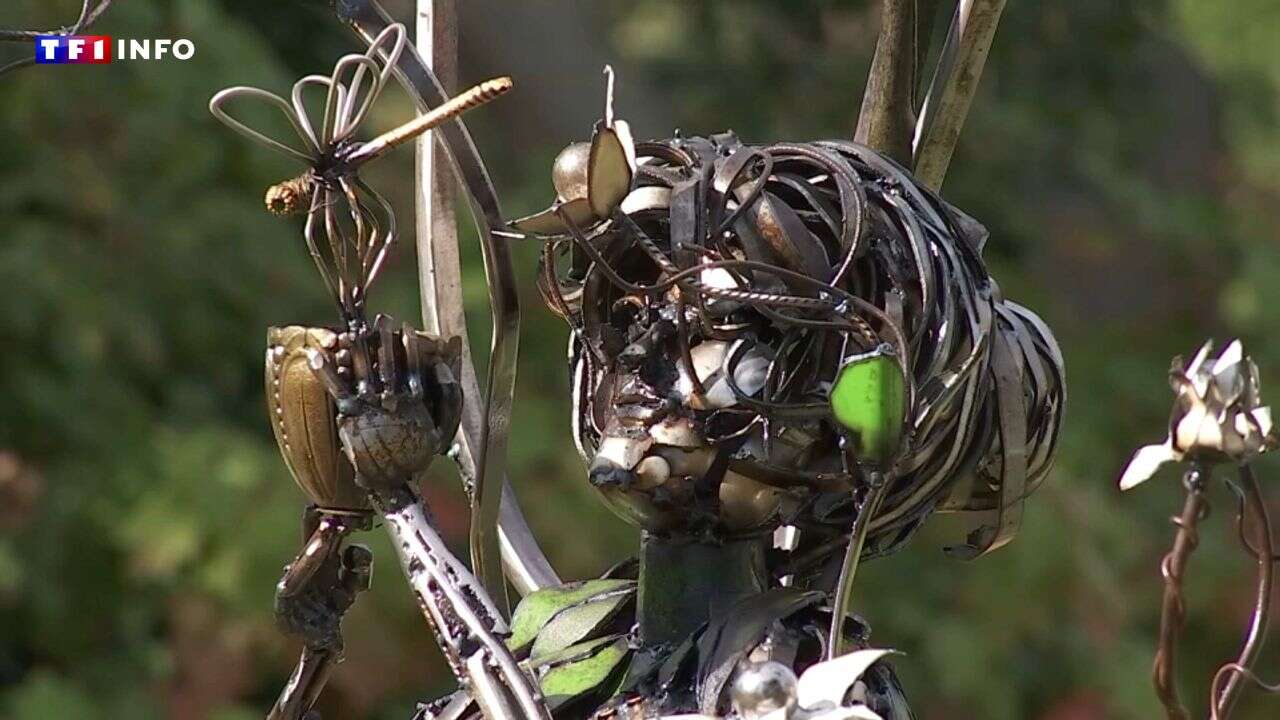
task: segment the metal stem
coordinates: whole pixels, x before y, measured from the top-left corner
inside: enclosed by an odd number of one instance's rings
[[[833,659],[845,653],[848,649],[843,632],[844,623],[851,608],[852,587],[870,525],[891,484],[888,477],[877,470],[869,473],[869,487],[867,496],[859,507],[845,555],[833,603],[833,611],[826,659]]]
[[[1243,494],[1246,508],[1253,518],[1259,542],[1256,595],[1254,608],[1245,642],[1234,665],[1246,669],[1251,668],[1261,652],[1267,634],[1274,581],[1274,541],[1269,513],[1257,479],[1250,465],[1244,464],[1239,467],[1240,490]],[[1211,697],[1214,708],[1213,719],[1228,718],[1238,698],[1244,676],[1237,672],[1228,677],[1220,692]],[[1247,520],[1246,515],[1240,518],[1241,524]]]
[[[1186,614],[1185,602],[1183,596],[1183,577],[1191,556],[1199,544],[1198,523],[1207,514],[1209,506],[1205,490],[1209,472],[1197,466],[1189,469],[1184,476],[1186,495],[1182,514],[1172,519],[1177,528],[1172,549],[1162,560],[1161,565],[1164,587],[1158,648],[1153,665],[1153,683],[1168,720],[1189,720],[1189,715],[1179,696],[1176,677],[1177,653]]]
[[[960,0],[917,122],[914,143],[913,171],[916,178],[934,190],[940,189],[982,73],[1006,0]]]
[[[561,583],[531,533],[505,477],[505,449],[514,383],[519,324],[519,309],[508,247],[494,238],[493,230],[504,225],[497,197],[483,163],[462,121],[454,118],[437,130],[446,141],[433,146],[449,157],[468,196],[481,241],[495,318],[487,399],[480,393],[466,338],[459,277],[456,241],[432,243],[430,239],[419,242],[419,257],[432,256],[435,262],[420,275],[430,276],[436,299],[430,310],[440,321],[437,325],[442,335],[458,335],[464,339],[463,393],[464,403],[457,458],[464,477],[475,477],[472,527],[474,547],[491,549],[479,557],[478,572],[497,593],[505,593],[498,564],[485,559],[500,554],[517,589],[524,592]],[[423,112],[449,99],[430,69],[416,50],[406,49],[396,62],[396,76]],[[339,5],[340,16],[367,42],[391,23],[384,10],[371,0],[346,0]],[[432,219],[419,216],[419,230]],[[441,37],[443,28],[433,31],[433,37]],[[494,519],[499,522],[498,532],[493,531]]]

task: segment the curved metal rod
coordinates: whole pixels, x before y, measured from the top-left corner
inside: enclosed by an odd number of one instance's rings
[[[114,0],[100,0],[97,5],[91,8],[92,0],[82,0],[81,11],[75,23],[71,26],[49,31],[11,30],[0,30],[0,41],[21,42],[29,42],[39,35],[51,35],[55,34],[70,35],[77,35],[96,21],[111,5]],[[35,64],[36,59],[34,55],[11,62],[0,67],[0,76]]]
[[[306,137],[314,147],[318,149],[324,141],[322,135],[317,135],[306,111],[303,94],[309,85],[320,85],[328,88],[328,95],[332,95],[334,91],[333,77],[320,75],[308,75],[298,80],[293,86],[291,92],[291,100],[294,111],[298,118],[302,129],[306,131]],[[323,118],[327,121],[329,114],[329,109],[327,106]],[[338,86],[337,91],[341,97],[342,87]],[[327,129],[321,132],[327,134]]]
[[[507,245],[496,240],[493,230],[505,226],[500,205],[486,168],[464,124],[456,118],[440,126],[445,149],[468,196],[481,243],[494,321],[486,398],[483,407],[478,387],[464,387],[464,412],[460,432],[459,463],[465,475],[474,472],[471,531],[472,564],[483,585],[501,605],[506,591],[499,555],[512,567],[511,577],[523,591],[560,582],[523,520],[513,494],[505,492],[506,450],[514,391],[520,317],[514,270]],[[393,63],[395,73],[421,112],[444,103],[449,99],[427,65],[412,47],[407,47]],[[392,24],[386,13],[374,0],[345,0],[336,4],[338,15],[368,42]]]
[[[346,122],[336,128],[332,141],[340,142],[348,138],[365,118],[384,88],[406,44],[406,35],[403,25],[393,24],[376,37],[364,55],[374,61],[381,55],[385,55],[386,61],[380,69],[375,62],[373,66],[374,81],[358,110],[353,113],[364,76],[364,66],[357,67],[349,86],[350,91],[347,102],[343,107],[342,117],[346,118]],[[390,48],[384,48],[388,41],[392,42]]]
[[[1256,554],[1257,562],[1257,579],[1255,603],[1247,635],[1237,660],[1230,665],[1245,669],[1251,668],[1256,661],[1266,640],[1274,582],[1273,539],[1270,516],[1256,476],[1249,464],[1241,464],[1239,468],[1240,491],[1245,499],[1246,508],[1251,511],[1263,551]],[[1245,675],[1239,672],[1233,672],[1228,676],[1219,693],[1215,692],[1211,697],[1213,720],[1229,716],[1238,698]],[[1241,536],[1244,537],[1243,524],[1245,517],[1241,516]],[[1214,690],[1218,683],[1215,675]]]
[[[846,550],[833,604],[832,617],[827,648],[827,661],[846,653],[847,648],[843,631],[847,615],[852,606],[852,588],[867,535],[874,517],[892,482],[890,477],[878,471],[872,471],[868,484],[868,494],[859,508]]]

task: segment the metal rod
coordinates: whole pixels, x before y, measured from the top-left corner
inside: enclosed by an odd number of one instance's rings
[[[982,73],[1006,0],[960,0],[958,4],[933,77],[917,121],[913,146],[913,171],[916,178],[934,190],[940,189]]]
[[[512,78],[503,76],[483,82],[452,98],[443,104],[419,115],[413,120],[386,132],[360,146],[344,158],[347,165],[353,168],[378,157],[406,142],[422,135],[426,132],[474,108],[492,101],[514,88]]]
[[[854,139],[906,165],[911,161],[913,128],[915,121],[913,102],[916,84],[917,38],[917,13],[916,0],[883,0],[880,32],[865,90]]]
[[[1269,513],[1256,476],[1249,464],[1239,466],[1240,490],[1243,494],[1245,507],[1252,515],[1258,539],[1256,599],[1248,633],[1234,666],[1250,669],[1261,653],[1267,635],[1274,582],[1274,541]],[[1239,696],[1245,676],[1237,672],[1228,677],[1220,693],[1216,693],[1211,699],[1215,711],[1212,718],[1228,718]],[[1246,514],[1239,519],[1242,524],[1248,519]]]
[[[843,633],[846,617],[851,607],[852,587],[870,525],[891,484],[890,479],[877,470],[869,473],[869,487],[867,496],[859,508],[849,540],[836,590],[826,659],[833,659],[845,653],[847,648]]]
[[[1161,571],[1164,583],[1158,650],[1153,665],[1153,683],[1168,720],[1189,720],[1189,715],[1179,696],[1176,674],[1177,654],[1186,613],[1185,601],[1183,595],[1183,578],[1191,556],[1199,543],[1198,524],[1207,512],[1208,504],[1205,489],[1208,479],[1208,471],[1199,467],[1191,467],[1184,476],[1186,497],[1181,515],[1172,519],[1177,528],[1172,549],[1161,561]]]
[[[301,720],[310,711],[324,686],[337,660],[337,653],[332,650],[323,650],[304,647],[299,660],[288,682],[276,702],[267,716],[266,720]]]
[[[517,590],[524,592],[561,583],[533,537],[505,477],[505,447],[515,375],[515,364],[519,326],[519,311],[509,250],[493,236],[494,229],[505,225],[497,198],[485,167],[463,123],[456,118],[439,127],[440,136],[448,142],[434,146],[451,160],[469,199],[485,255],[495,321],[490,366],[488,404],[480,392],[472,362],[464,362],[462,374],[464,403],[457,458],[464,477],[476,477],[475,487],[485,493],[496,491],[499,525],[497,534],[482,525],[481,532],[500,537],[500,552]],[[451,291],[449,283],[457,283],[456,243],[452,250],[443,243],[437,243],[433,250],[437,263],[433,268],[440,318],[457,324],[441,326],[441,334],[456,334],[466,339],[460,290]],[[396,75],[422,112],[449,99],[430,69],[417,51],[408,48],[396,61]],[[371,40],[391,22],[384,11],[373,0],[349,0],[339,5],[340,15],[362,39]],[[492,513],[494,500],[481,508]],[[470,353],[464,349],[464,361]]]

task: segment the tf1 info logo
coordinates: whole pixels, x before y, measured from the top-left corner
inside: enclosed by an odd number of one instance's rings
[[[159,60],[170,56],[179,60],[188,60],[196,54],[194,44],[188,39],[117,39],[114,44],[111,36],[69,35],[40,35],[35,38],[35,57],[38,64],[103,64],[118,60]]]

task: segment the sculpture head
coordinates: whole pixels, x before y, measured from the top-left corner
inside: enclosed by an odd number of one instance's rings
[[[992,509],[1015,505],[1046,473],[1055,443],[1063,394],[1061,360],[1051,334],[1031,312],[1004,300],[979,255],[986,236],[980,225],[917,185],[899,166],[864,147],[845,141],[750,146],[731,134],[631,144],[629,131],[606,114],[589,144],[570,145],[555,162],[556,202],[551,209],[512,224],[518,231],[547,237],[539,286],[549,307],[571,324],[575,434],[592,483],[617,513],[649,531],[735,533],[769,530],[785,522],[846,526],[868,471],[888,472],[893,487],[873,525],[873,548],[901,540],[934,509]]]

